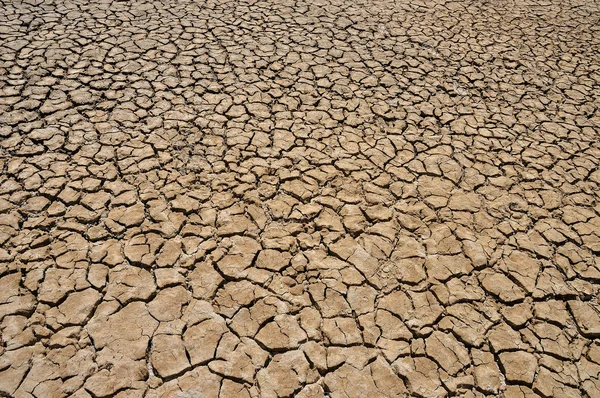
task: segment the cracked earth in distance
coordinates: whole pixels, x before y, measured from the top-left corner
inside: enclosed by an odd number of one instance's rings
[[[600,397],[600,22],[598,1],[509,1],[252,0],[162,1],[3,0],[0,11],[0,397],[230,398],[245,397]]]

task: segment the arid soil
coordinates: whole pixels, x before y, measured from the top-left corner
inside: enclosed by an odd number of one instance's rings
[[[0,397],[230,398],[257,397],[600,397],[600,4],[594,0],[509,1],[251,0],[165,1],[3,0],[0,11]]]

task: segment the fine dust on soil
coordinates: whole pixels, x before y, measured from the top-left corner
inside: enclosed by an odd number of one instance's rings
[[[4,0],[0,10],[0,397],[228,398],[259,397],[600,397],[600,196],[600,6],[597,1],[489,1],[269,0],[165,1]]]

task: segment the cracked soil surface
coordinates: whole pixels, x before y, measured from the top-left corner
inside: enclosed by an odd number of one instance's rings
[[[600,397],[600,30],[598,1],[385,1],[373,0],[159,1],[3,0],[0,11],[0,397],[230,398],[259,397]]]

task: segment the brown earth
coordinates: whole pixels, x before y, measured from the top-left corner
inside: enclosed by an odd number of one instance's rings
[[[9,0],[0,4],[0,397],[176,397],[180,398],[239,397],[600,397],[600,100],[600,5],[593,1],[326,1],[123,1]]]

